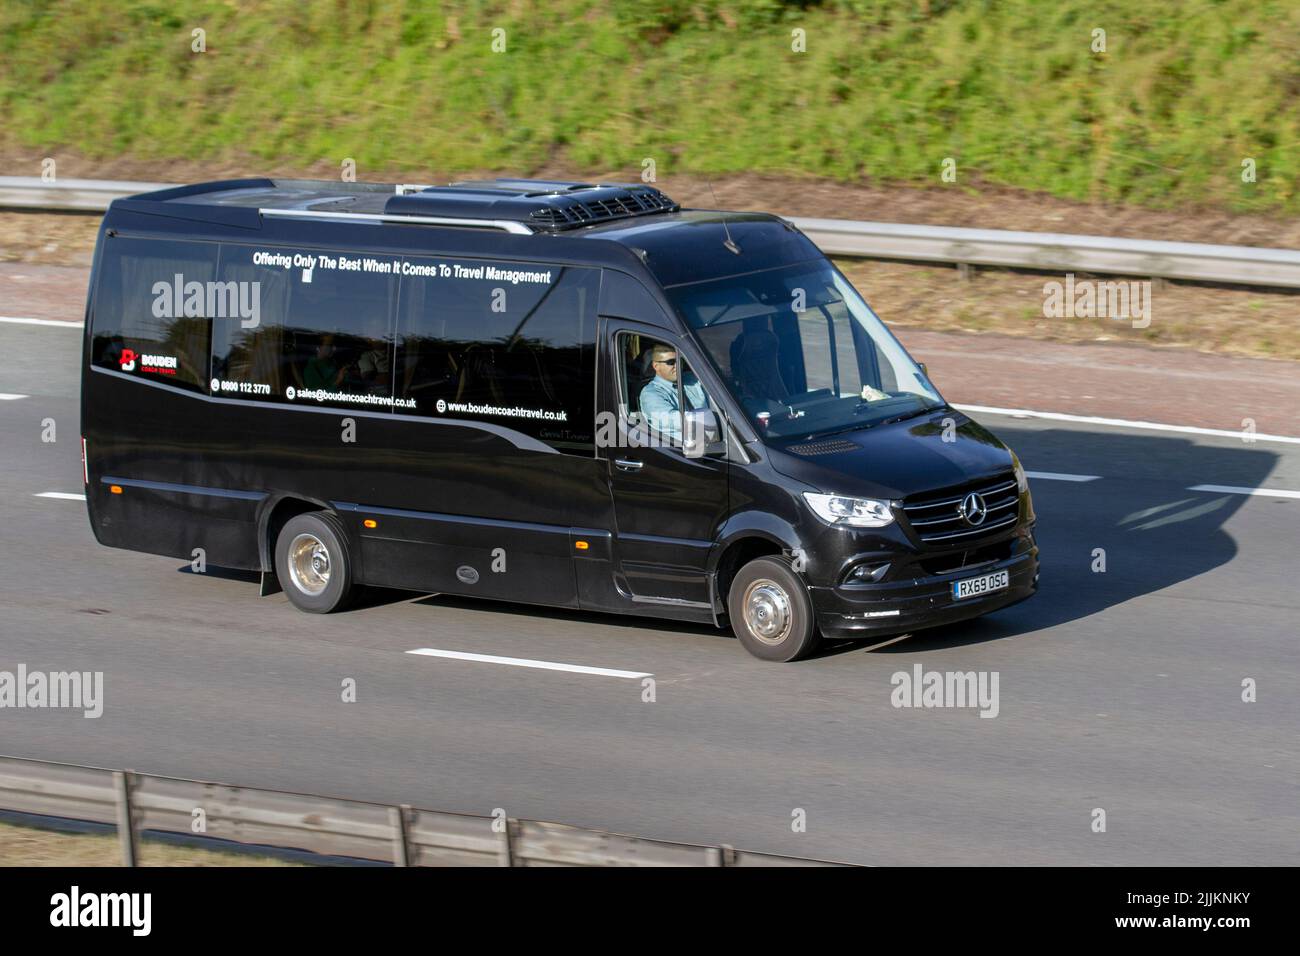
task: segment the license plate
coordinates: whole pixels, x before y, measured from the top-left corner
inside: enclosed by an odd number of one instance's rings
[[[952,596],[955,601],[981,596],[999,590],[1006,589],[1009,585],[1009,570],[1001,570],[983,576],[952,582]]]

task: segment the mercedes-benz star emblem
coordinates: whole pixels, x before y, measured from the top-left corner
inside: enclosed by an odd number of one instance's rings
[[[973,492],[966,495],[959,506],[959,513],[966,523],[972,526],[978,526],[985,520],[987,513],[987,507],[983,498],[978,494]]]

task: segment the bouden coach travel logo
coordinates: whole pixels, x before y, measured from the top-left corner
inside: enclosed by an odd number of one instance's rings
[[[168,375],[176,375],[180,364],[176,357],[157,354],[144,353],[140,354],[131,349],[123,349],[119,358],[120,367],[122,371],[129,372],[137,369],[137,364],[141,372]]]

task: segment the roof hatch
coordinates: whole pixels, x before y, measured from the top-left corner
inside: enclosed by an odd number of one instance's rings
[[[404,186],[386,202],[385,215],[446,217],[520,222],[538,231],[556,231],[640,216],[677,211],[680,206],[656,188],[642,184],[597,184],[535,180],[498,179],[460,182],[444,186]]]

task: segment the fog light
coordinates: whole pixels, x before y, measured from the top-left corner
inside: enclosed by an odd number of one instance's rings
[[[846,578],[846,583],[877,583],[884,578],[890,567],[889,563],[882,564],[862,564],[852,569]]]

